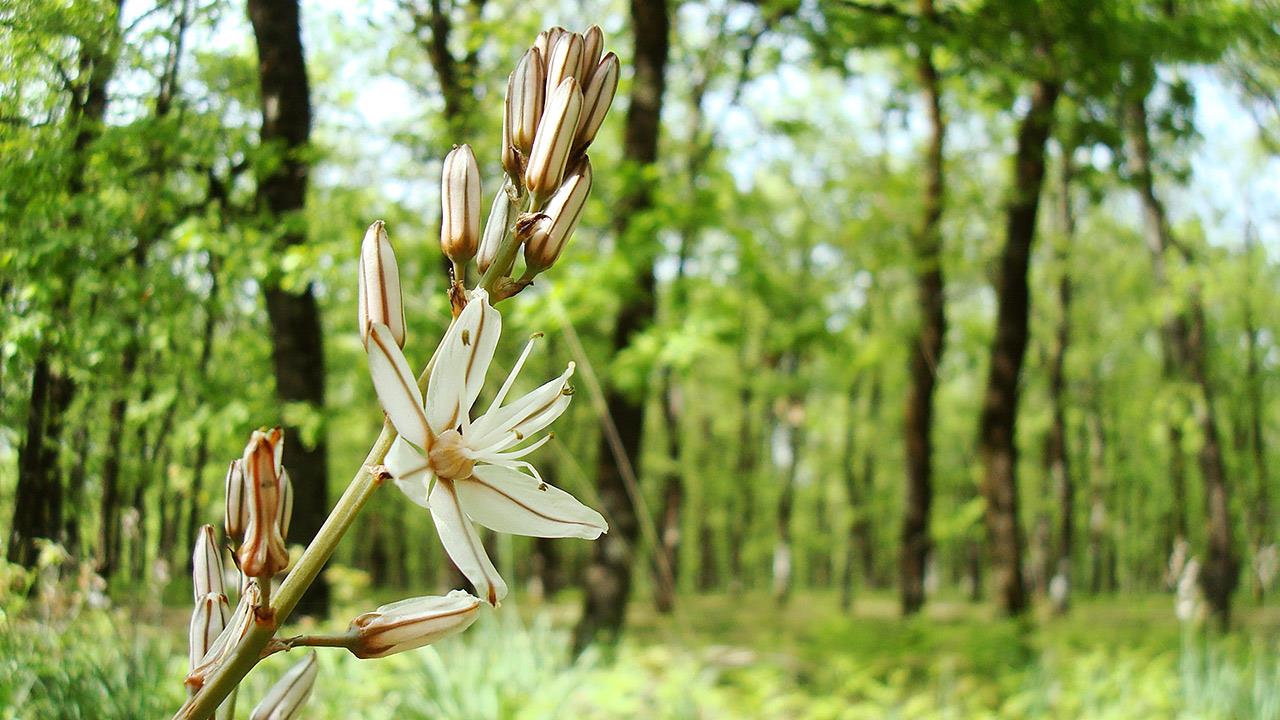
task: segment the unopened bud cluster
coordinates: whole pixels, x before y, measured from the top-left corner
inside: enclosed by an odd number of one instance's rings
[[[586,151],[598,132],[616,93],[619,76],[619,60],[613,53],[604,53],[604,36],[597,25],[580,34],[557,27],[540,33],[533,46],[526,51],[509,77],[503,117],[501,160],[507,177],[491,203],[487,221],[481,230],[481,186],[474,154],[468,145],[456,146],[445,159],[442,175],[441,208],[441,248],[458,269],[474,258],[482,275],[481,284],[497,301],[516,293],[556,262],[575,228],[591,189],[592,173]],[[525,267],[518,280],[513,280],[513,268],[522,253]]]

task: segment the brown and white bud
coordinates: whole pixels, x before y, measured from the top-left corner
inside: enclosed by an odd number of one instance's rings
[[[544,271],[555,263],[578,223],[590,192],[592,181],[592,172],[589,160],[585,155],[571,170],[559,188],[552,196],[544,209],[545,217],[539,219],[525,243],[524,254],[526,265],[531,272],[536,273]]]
[[[248,509],[241,466],[241,460],[238,458],[230,462],[224,481],[225,510],[224,515],[224,528],[228,538],[233,545],[238,545],[242,540],[248,520]]]
[[[604,56],[591,74],[589,82],[584,91],[583,104],[574,141],[574,153],[582,152],[593,142],[607,114],[616,93],[619,80],[620,66],[617,56],[611,52]]]
[[[604,45],[604,37],[601,28],[597,25],[592,25],[583,33],[584,47],[580,72],[576,75],[583,87],[587,86],[602,56]]]
[[[256,585],[250,583],[243,587],[238,604],[228,619],[223,615],[225,627],[207,647],[207,651],[201,657],[184,680],[184,684],[193,692],[202,687],[209,673],[218,667],[221,662],[249,631],[253,624],[255,607],[261,602],[261,595]],[[198,602],[196,612],[201,611]]]
[[[207,524],[198,529],[193,555],[193,576],[194,598],[198,603],[207,594],[225,594],[222,551],[217,542],[214,527]]]
[[[544,60],[550,57],[551,52],[562,35],[567,34],[569,31],[562,27],[558,26],[554,26],[539,33],[534,43],[533,47],[537,48]]]
[[[367,348],[370,323],[380,323],[388,326],[398,346],[403,347],[405,340],[405,323],[397,261],[383,222],[375,221],[367,230],[361,246],[358,295],[358,321],[362,342]]]
[[[407,599],[383,606],[374,611],[360,615],[352,622],[348,632],[354,638],[348,649],[361,659],[379,658],[421,647],[464,630],[476,620],[482,601],[465,591],[455,590],[444,596],[426,596]]]
[[[200,666],[202,661],[213,646],[226,627],[230,608],[226,595],[219,593],[206,593],[196,600],[189,628],[189,664],[193,671]]]
[[[523,55],[515,70],[509,77],[506,102],[506,117],[509,123],[510,144],[527,156],[533,144],[541,117],[547,92],[544,56],[537,48],[532,48]]]
[[[318,671],[317,657],[315,652],[311,651],[302,660],[290,667],[272,687],[250,714],[250,720],[289,720],[300,716],[299,712],[311,694]]]
[[[249,515],[243,543],[236,552],[241,569],[248,577],[269,578],[287,567],[289,558],[280,532],[279,513],[281,509],[280,478],[282,468],[279,464],[277,448],[282,446],[282,433],[278,427],[266,432],[254,431],[242,457],[242,468]]]
[[[583,103],[582,93],[575,78],[566,78],[548,98],[525,172],[525,186],[534,197],[535,210],[558,187],[564,172],[572,147]]]
[[[282,468],[279,475],[279,505],[276,518],[282,540],[287,540],[293,510],[294,498],[294,492],[290,477],[287,471]]]
[[[564,33],[552,48],[550,56],[546,60],[546,91],[549,96],[566,79],[572,77],[579,81],[579,86],[583,84],[580,74],[583,59],[585,44],[583,37],[576,33]]]
[[[480,205],[481,197],[479,171],[474,155],[469,145],[464,145],[453,147],[443,163],[441,200],[442,208],[441,233],[441,246],[444,253],[453,262],[461,265],[470,261],[476,254],[480,238]]]
[[[487,272],[490,266],[496,258],[502,242],[514,219],[514,215],[517,209],[511,199],[509,185],[504,185],[495,196],[481,241],[477,257],[477,265],[481,272]],[[508,272],[509,268],[503,268],[502,273]]]

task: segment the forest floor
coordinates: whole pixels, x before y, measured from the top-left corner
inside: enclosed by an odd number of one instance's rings
[[[923,617],[900,619],[892,595],[860,596],[850,613],[842,611],[834,594],[800,593],[781,609],[764,593],[705,595],[685,598],[675,616],[658,615],[644,602],[632,609],[628,637],[611,657],[595,651],[576,661],[568,660],[569,625],[578,607],[571,597],[540,606],[507,607],[461,636],[431,648],[378,661],[359,661],[335,650],[321,656],[321,678],[307,718],[806,718],[1280,718],[1280,608],[1241,607],[1237,631],[1218,637],[1177,622],[1169,595],[1080,600],[1067,617],[1052,617],[1042,608],[1022,622],[996,618],[991,606],[943,598],[932,603]],[[186,666],[182,613],[154,608],[81,613],[74,621],[39,623],[0,615],[0,718],[156,718],[182,700],[179,680]],[[241,698],[257,698],[291,660],[272,657],[251,679]],[[241,717],[252,703],[242,700]]]

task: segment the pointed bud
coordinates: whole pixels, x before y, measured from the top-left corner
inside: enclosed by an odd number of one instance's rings
[[[568,77],[557,88],[547,101],[525,173],[525,185],[534,198],[535,209],[559,186],[571,149],[582,107],[582,95],[576,80]]]
[[[250,715],[250,720],[289,720],[300,716],[299,712],[311,694],[318,671],[317,657],[315,651],[310,651],[306,657],[288,669],[266,694]]]
[[[583,83],[579,73],[582,63],[585,43],[582,36],[575,33],[567,33],[562,35],[552,49],[551,54],[546,61],[546,87],[548,96],[565,80],[572,77],[578,80],[580,87]]]
[[[480,245],[477,257],[477,264],[481,273],[486,272],[496,257],[502,242],[511,226],[516,208],[511,201],[509,185],[504,185],[495,196]],[[501,270],[503,274],[509,272],[509,268]]]
[[[464,630],[477,618],[482,601],[464,591],[454,590],[446,596],[427,596],[408,599],[380,607],[375,611],[361,615],[352,622],[348,632],[356,637],[349,648],[353,654],[362,659],[378,658],[421,647]]]
[[[510,128],[510,113],[504,110],[502,124],[502,135],[501,164],[509,179],[513,182],[522,182],[522,162],[515,147]]]
[[[615,95],[618,86],[620,67],[617,56],[610,51],[599,63],[593,73],[584,93],[583,104],[574,142],[574,153],[584,151],[595,138],[607,114]]]
[[[604,37],[601,28],[597,25],[592,25],[584,32],[584,47],[581,70],[576,76],[583,86],[587,86],[601,58],[604,45]]]
[[[261,597],[256,584],[249,583],[243,587],[238,604],[228,619],[223,614],[224,626],[222,632],[216,634],[216,639],[212,642],[184,680],[184,684],[193,692],[201,688],[209,673],[218,667],[221,662],[249,631],[253,624],[254,614],[253,609],[260,603]],[[193,616],[192,635],[194,637],[195,619]],[[201,612],[200,603],[197,603],[196,613]],[[194,656],[195,643],[192,643],[192,655]]]
[[[224,594],[222,550],[217,544],[214,527],[207,524],[198,529],[193,555],[193,577],[194,595],[197,602],[207,594]]]
[[[446,157],[443,164],[441,200],[442,206],[441,235],[441,245],[445,255],[455,263],[465,264],[475,256],[480,238],[480,203],[481,197],[479,172],[474,155],[468,144],[455,147]]]
[[[533,144],[543,109],[546,93],[546,76],[543,55],[535,48],[526,52],[509,78],[506,103],[506,110],[509,123],[510,144],[527,156]]]
[[[388,326],[397,344],[402,348],[405,341],[405,323],[397,261],[383,222],[376,221],[367,228],[361,247],[358,290],[358,321],[362,342],[367,348],[370,323],[380,323]]]
[[[208,593],[197,599],[189,627],[189,663],[193,671],[197,668],[213,646],[227,625],[229,610],[229,604],[225,595],[221,593]]]
[[[287,540],[293,509],[294,498],[293,493],[293,486],[287,470],[281,469],[279,477],[279,504],[277,514],[277,524],[282,540]]]
[[[584,157],[574,168],[548,202],[544,212],[548,216],[539,220],[525,244],[524,255],[527,267],[534,273],[541,272],[555,263],[579,221],[591,188],[592,180],[591,166],[588,158]]]
[[[234,545],[238,545],[242,540],[248,520],[248,510],[247,501],[244,491],[244,485],[240,458],[231,461],[224,480],[225,502],[224,527],[228,538]]]
[[[534,43],[534,47],[538,49],[544,61],[549,58],[553,49],[561,37],[569,32],[565,28],[558,26],[554,26],[539,33]]]
[[[288,557],[281,534],[278,516],[281,508],[279,475],[281,470],[277,460],[277,447],[282,445],[282,432],[278,427],[268,432],[254,431],[242,457],[242,468],[249,515],[244,540],[237,553],[242,571],[249,577],[271,577],[287,567]]]

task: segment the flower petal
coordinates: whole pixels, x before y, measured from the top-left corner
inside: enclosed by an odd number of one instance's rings
[[[501,328],[501,315],[489,305],[485,291],[476,291],[441,343],[428,385],[426,406],[431,428],[438,434],[468,423],[467,416],[483,385],[485,375],[495,352]]]
[[[465,513],[479,524],[499,532],[545,538],[575,537],[595,540],[609,527],[602,516],[566,492],[515,470],[492,465],[476,466],[472,478],[455,482],[456,493]]]
[[[460,570],[475,587],[477,595],[495,606],[506,596],[508,588],[493,565],[471,522],[463,512],[458,500],[453,481],[439,479],[430,495],[430,508],[438,533],[447,553]]]
[[[370,372],[377,395],[385,412],[400,435],[420,448],[429,449],[431,435],[423,405],[422,397],[408,363],[388,327],[380,323],[372,323],[368,349]]]
[[[415,449],[402,437],[396,437],[384,460],[384,465],[392,475],[396,485],[410,500],[424,508],[428,508],[428,491],[433,477],[428,460],[422,453]]]
[[[569,379],[574,371],[574,364],[570,363],[562,375],[546,383],[524,396],[479,418],[473,423],[467,438],[467,446],[478,451],[499,451],[515,444],[546,427],[563,413],[570,403],[572,392],[567,392]]]

